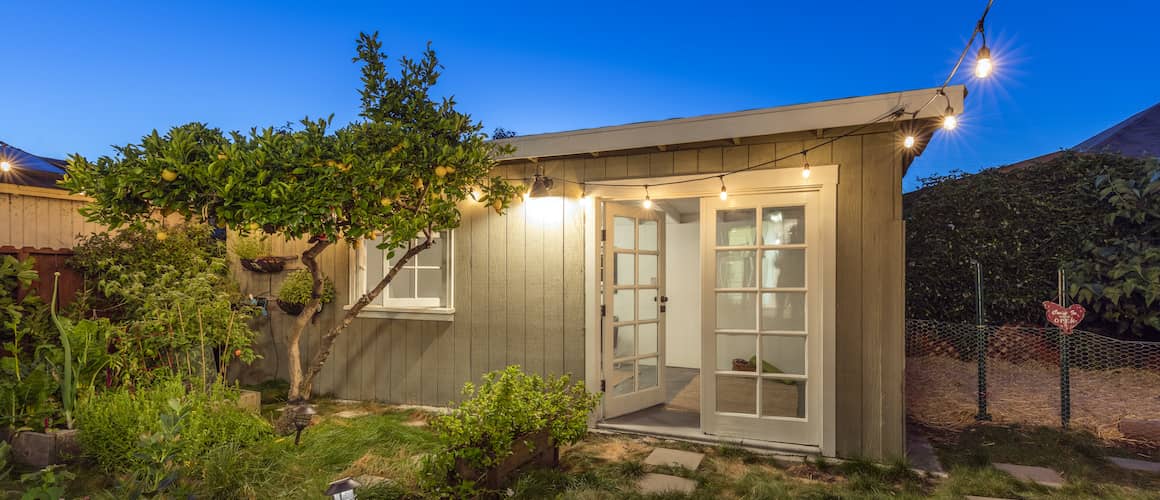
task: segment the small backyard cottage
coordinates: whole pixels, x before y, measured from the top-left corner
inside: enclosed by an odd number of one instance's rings
[[[961,113],[966,90],[952,85],[941,95],[934,88],[723,114],[509,138],[516,152],[500,160],[499,174],[537,189],[503,216],[475,202],[462,204],[463,224],[417,258],[340,338],[315,387],[316,392],[343,398],[441,406],[457,399],[461,386],[488,371],[516,363],[532,373],[572,375],[603,395],[593,426],[834,456],[898,457],[904,453],[904,231],[901,212],[902,178],[948,106]],[[336,301],[323,309],[319,325],[334,324],[335,316],[388,268],[384,254],[369,244],[323,254],[322,270],[336,281]],[[268,330],[257,349],[265,357],[239,374],[246,382],[286,376],[285,339],[293,319],[273,307],[261,326]],[[245,273],[237,269],[245,293],[271,297],[287,273]],[[272,242],[274,255],[296,255],[307,242]],[[311,326],[302,356],[305,363],[318,343],[319,327]]]

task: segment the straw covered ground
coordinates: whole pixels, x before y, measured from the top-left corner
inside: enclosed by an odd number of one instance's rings
[[[1072,369],[1070,373],[1071,387],[1071,427],[1088,431],[1103,439],[1113,441],[1126,440],[1116,425],[1123,419],[1160,419],[1160,373],[1154,371],[1123,368],[1097,371]],[[906,378],[907,411],[910,418],[928,426],[947,429],[962,429],[976,423],[974,417],[977,411],[977,363],[944,356],[907,357]],[[988,395],[989,411],[994,423],[1057,426],[1060,422],[1059,367],[1032,361],[1016,364],[1000,360],[988,360]]]

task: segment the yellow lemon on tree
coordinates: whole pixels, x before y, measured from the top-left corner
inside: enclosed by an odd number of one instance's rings
[[[503,204],[501,200],[495,200],[492,205],[497,212],[503,209]]]
[[[161,174],[162,179],[167,182],[171,182],[177,179],[178,175],[177,173],[169,169],[165,169]]]
[[[447,166],[445,167],[447,174],[451,174],[455,172],[457,170],[453,167],[451,166]]]
[[[224,160],[228,158],[228,156],[224,153],[218,153],[215,157],[219,160]]]
[[[168,234],[164,231],[158,231],[155,236],[158,241],[164,241],[168,238]]]
[[[435,168],[435,172],[436,176],[441,177],[441,178],[446,176],[449,172],[448,171],[448,167],[442,166],[438,166]]]
[[[421,178],[416,178],[413,183],[414,187],[419,190],[421,190],[424,188],[424,184]]]
[[[252,231],[256,231],[260,229],[260,225],[255,222],[253,222],[248,225],[249,230]]]

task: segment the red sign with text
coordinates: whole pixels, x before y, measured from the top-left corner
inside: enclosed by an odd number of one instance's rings
[[[1074,304],[1066,308],[1053,302],[1045,301],[1043,304],[1046,310],[1046,314],[1048,321],[1059,328],[1064,334],[1070,334],[1074,329],[1083,319],[1085,315],[1085,310],[1080,304]]]

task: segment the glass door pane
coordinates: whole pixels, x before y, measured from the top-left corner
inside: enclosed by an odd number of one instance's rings
[[[715,274],[716,326],[715,395],[717,412],[747,415],[757,418],[805,418],[807,373],[807,323],[806,298],[809,291],[806,278],[807,260],[805,206],[720,209],[715,213]]]

